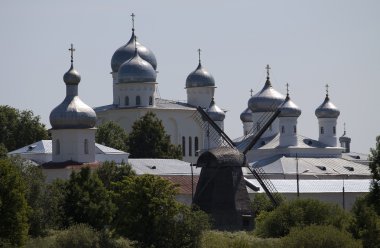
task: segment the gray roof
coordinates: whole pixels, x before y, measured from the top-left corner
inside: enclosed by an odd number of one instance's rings
[[[50,140],[41,140],[34,143],[15,150],[8,153],[9,155],[26,154],[24,153],[35,154],[51,154],[52,152],[52,141]],[[95,154],[126,154],[126,152],[122,151],[109,147],[96,143],[95,144]]]
[[[299,185],[300,193],[342,193],[342,180],[337,180],[333,179],[331,180],[299,180]],[[345,181],[345,192],[359,192],[357,193],[369,192],[370,182],[371,184],[371,179],[350,179]],[[270,180],[279,193],[296,193],[297,189],[296,180]],[[252,183],[260,188],[259,193],[265,193],[264,191],[256,179],[247,179]],[[253,191],[247,188],[249,192]]]
[[[107,105],[96,107],[93,109],[97,112],[101,112],[110,110],[127,109],[167,109],[174,110],[178,109],[183,110],[196,110],[196,108],[195,107],[184,102],[179,101],[156,98],[155,101],[155,106],[149,106],[143,107],[143,106],[123,107],[119,107],[115,105]]]
[[[191,175],[191,170],[190,163],[183,161],[175,159],[128,159],[128,162],[132,167],[138,175],[146,174],[159,175]],[[193,167],[193,175],[200,175],[201,168]]]
[[[279,148],[280,146],[279,137],[280,139],[280,134],[275,135],[259,139],[252,149],[272,149]],[[297,135],[298,143],[298,148],[325,148],[328,146],[318,141],[301,135]],[[239,150],[244,150],[244,149],[251,141],[254,137],[254,135],[249,135],[247,136],[243,136],[235,139],[234,141],[236,144]]]
[[[338,176],[342,175],[353,176],[364,176],[369,177],[371,174],[368,166],[340,158],[308,158],[302,157],[298,159],[298,172],[304,176]],[[256,168],[261,168],[268,174],[277,174],[296,175],[296,169],[297,161],[295,157],[286,157],[281,155],[277,155],[269,158],[250,163],[250,165]]]

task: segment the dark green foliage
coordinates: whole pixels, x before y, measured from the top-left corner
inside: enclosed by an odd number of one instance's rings
[[[129,176],[134,176],[135,174],[130,164],[122,163],[118,165],[113,161],[105,161],[96,171],[97,174],[100,179],[105,187],[109,190],[113,188],[111,183],[113,182],[117,182],[121,181],[124,177]]]
[[[115,201],[118,207],[118,211],[115,217],[115,228],[118,233],[132,240],[136,240],[144,247],[150,247],[152,244],[155,247],[195,247],[198,240],[198,236],[203,230],[208,228],[209,224],[204,213],[198,212],[191,212],[189,208],[178,203],[175,199],[177,192],[175,185],[168,181],[160,177],[151,175],[142,175],[144,176],[126,177],[120,182],[116,183]]]
[[[98,232],[91,227],[85,224],[78,224],[70,227],[66,230],[58,234],[56,240],[56,247],[63,248],[99,248],[99,236]]]
[[[352,211],[354,217],[350,227],[350,230],[354,237],[358,239],[361,239],[363,243],[363,247],[367,248],[371,248],[380,247],[380,217],[376,213],[372,205],[368,205],[368,200],[365,198],[360,198],[356,200],[356,201],[351,211]]]
[[[170,143],[170,136],[166,134],[162,121],[157,118],[155,114],[151,112],[147,112],[147,114],[142,117],[134,123],[132,127],[132,131],[129,135],[129,150],[131,158],[167,158],[182,159],[182,155],[181,151],[180,146],[176,146]]]
[[[332,225],[340,229],[344,229],[348,226],[351,216],[338,206],[311,199],[302,199],[300,200],[296,200],[284,203],[271,212],[262,212],[256,219],[256,228],[255,233],[261,237],[282,237],[287,235],[292,227],[303,227],[314,224],[317,225]]]
[[[42,206],[44,213],[42,220],[44,224],[45,229],[53,229],[57,230],[64,227],[66,220],[64,208],[64,204],[66,191],[66,184],[67,182],[60,179],[57,179],[50,183],[46,185],[44,194],[42,202]]]
[[[280,243],[280,239],[263,239],[255,237],[245,232],[232,232],[210,231],[205,231],[201,237],[200,248],[275,248],[279,247]]]
[[[310,226],[302,227],[298,227],[291,230],[289,234],[285,237],[281,239],[281,246],[279,247],[290,248],[310,247],[317,248],[361,248],[361,242],[353,239],[351,235],[345,231],[340,230],[335,227],[331,226],[322,226],[312,225]]]
[[[24,244],[26,240],[28,231],[28,208],[25,196],[25,185],[19,170],[14,166],[10,160],[6,159],[2,159],[0,162],[0,246],[5,243],[9,243],[14,246],[20,246]]]
[[[8,151],[6,147],[3,143],[0,143],[0,159],[3,159],[7,157],[7,153]]]
[[[14,166],[18,168],[21,173],[21,175],[26,186],[25,191],[26,200],[30,210],[28,215],[29,225],[29,235],[36,236],[43,235],[45,231],[46,227],[44,221],[43,222],[45,208],[44,210],[43,202],[45,191],[46,184],[45,183],[45,177],[42,172],[41,168],[31,163],[26,160],[19,157],[12,157],[11,161]]]
[[[115,205],[112,203],[110,194],[104,186],[96,173],[91,173],[90,168],[82,168],[79,173],[72,172],[70,179],[67,184],[64,207],[65,213],[68,220],[68,224],[73,223],[86,223],[97,229],[101,229],[105,226],[111,223],[115,210]]]
[[[376,146],[375,148],[371,148],[371,153],[369,158],[370,162],[369,166],[371,170],[372,174],[373,180],[368,198],[369,203],[374,206],[374,208],[378,215],[380,215],[380,136],[376,136]]]
[[[126,151],[128,150],[127,144],[128,140],[128,136],[124,129],[119,125],[115,122],[111,121],[109,121],[97,127],[98,128],[96,132],[96,142],[119,150]]]
[[[264,193],[257,193],[254,198],[252,202],[252,209],[255,217],[257,216],[263,211],[269,212],[274,210],[275,208],[273,204],[266,194]],[[284,198],[281,194],[277,194],[276,197],[277,200],[279,200],[279,204],[281,204],[283,203],[285,199]]]
[[[0,106],[0,143],[4,144],[8,151],[12,151],[42,139],[48,139],[49,136],[44,124],[40,123],[40,116],[34,116],[32,111],[29,110],[21,111],[18,110],[9,106]]]

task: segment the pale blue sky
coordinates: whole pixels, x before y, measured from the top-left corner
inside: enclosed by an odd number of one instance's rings
[[[129,40],[131,33],[130,13],[136,13],[136,32],[141,43],[153,50],[157,58],[159,91],[162,98],[186,100],[186,93],[184,89],[186,77],[197,65],[197,49],[201,47],[203,64],[216,79],[216,104],[228,110],[224,129],[233,138],[242,135],[242,124],[239,118],[241,112],[246,108],[251,88],[256,92],[261,89],[265,81],[265,66],[270,63],[272,84],[276,89],[284,94],[286,81],[290,84],[291,99],[303,110],[299,122],[299,133],[312,138],[318,138],[318,126],[314,111],[324,100],[326,82],[330,85],[330,97],[341,112],[338,122],[338,135],[343,134],[343,123],[347,122],[347,130],[352,139],[352,151],[366,152],[374,145],[376,136],[380,134],[379,94],[380,86],[380,1],[351,1],[347,0],[297,1],[110,1],[96,0],[36,1],[0,0],[0,46],[2,50],[0,57],[0,104],[12,106],[21,109],[31,109],[50,128],[49,115],[51,110],[62,101],[65,95],[65,86],[61,78],[69,67],[69,47],[72,42],[77,50],[75,54],[75,66],[82,76],[82,81],[79,86],[79,93],[82,100],[93,107],[112,103],[112,84],[110,62],[113,52]]]

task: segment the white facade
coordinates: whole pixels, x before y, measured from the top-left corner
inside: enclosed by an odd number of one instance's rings
[[[210,104],[211,100],[214,96],[215,90],[216,87],[208,86],[206,87],[196,87],[186,88],[187,96],[187,103],[195,107],[199,106],[203,108],[207,108]]]
[[[299,117],[280,117],[279,120],[280,136],[280,140],[279,145],[282,147],[293,146],[297,146],[298,144],[297,131],[297,118]]]
[[[318,119],[319,127],[319,141],[331,147],[336,147],[337,145],[337,138],[336,134],[337,130],[336,131],[337,119],[335,118],[320,118]]]

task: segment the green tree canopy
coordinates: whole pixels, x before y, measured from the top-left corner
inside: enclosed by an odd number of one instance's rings
[[[287,235],[292,227],[302,227],[314,224],[317,225],[332,225],[342,230],[348,227],[350,220],[350,215],[341,208],[339,206],[327,203],[312,199],[301,199],[283,203],[271,212],[267,212],[263,211],[256,219],[256,227],[255,232],[258,236],[266,238],[267,237],[281,237]]]
[[[373,179],[368,197],[369,204],[373,205],[375,210],[379,216],[380,214],[380,136],[376,136],[376,146],[375,148],[371,148],[371,153],[369,158],[370,162],[369,165],[372,175]]]
[[[9,152],[10,151],[14,150],[40,140],[50,138],[44,124],[40,123],[40,116],[34,116],[32,111],[28,110],[20,111],[14,108],[7,106],[2,105],[0,108],[0,145],[2,142]]]
[[[171,158],[182,159],[181,148],[170,143],[170,136],[166,134],[162,121],[157,118],[155,114],[151,112],[147,112],[146,114],[135,122],[132,127],[132,131],[129,135],[129,150],[131,158]]]
[[[128,140],[128,136],[124,129],[119,125],[115,122],[111,121],[109,121],[97,127],[98,128],[96,132],[96,142],[116,149],[121,150],[126,152],[128,149],[127,144]]]
[[[115,200],[118,207],[118,211],[115,217],[115,226],[118,233],[132,240],[136,240],[144,247],[194,247],[198,240],[200,233],[204,230],[209,228],[208,218],[204,212],[193,212],[187,207],[179,203],[174,199],[177,192],[176,186],[170,182],[160,177],[151,175],[141,175],[143,176],[126,177],[120,182],[116,183]]]
[[[97,174],[100,179],[105,187],[109,190],[113,189],[112,182],[114,182],[115,183],[121,181],[124,177],[129,176],[133,176],[137,174],[133,171],[133,170],[130,164],[122,163],[118,165],[113,161],[105,161],[96,171]]]
[[[68,224],[75,223],[87,223],[95,228],[100,229],[111,223],[115,210],[115,206],[112,202],[110,194],[104,186],[96,173],[91,173],[90,169],[86,167],[81,169],[79,173],[73,172],[70,177],[69,181],[67,182],[64,206],[65,214],[69,222]]]
[[[28,209],[27,202],[25,198],[25,185],[22,179],[20,172],[17,167],[15,167],[9,159],[2,159],[0,162],[0,246],[4,243],[9,243],[14,246],[21,246],[26,242],[28,231]]]

